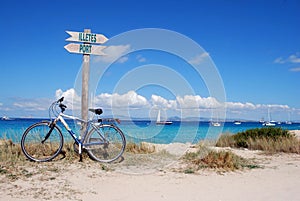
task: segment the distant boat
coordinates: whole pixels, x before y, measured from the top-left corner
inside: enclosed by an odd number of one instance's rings
[[[211,122],[211,125],[215,127],[220,127],[222,125],[218,122]]]
[[[3,120],[9,120],[11,119],[7,116],[4,116],[0,119]]]
[[[211,116],[211,118],[210,125],[214,127],[220,127],[221,126],[221,122],[220,124],[218,114],[215,116],[217,116],[215,121],[214,122]]]
[[[277,124],[269,122],[265,122],[264,124],[263,122],[263,126],[269,126],[267,127],[275,126]]]
[[[270,111],[268,107],[268,121],[263,123],[262,125],[265,126],[271,127],[277,125],[273,122],[276,122],[274,121],[269,120],[271,119],[270,115]]]
[[[241,121],[235,121],[234,124],[237,125],[241,125]]]
[[[291,125],[292,123],[290,119],[290,113],[288,113],[288,121],[284,122],[288,125]]]
[[[160,113],[160,109],[158,112],[156,124],[159,125],[170,125],[174,122],[168,121],[161,121]]]
[[[264,120],[264,118],[261,118],[259,122],[260,123],[264,124],[262,123],[266,122]]]

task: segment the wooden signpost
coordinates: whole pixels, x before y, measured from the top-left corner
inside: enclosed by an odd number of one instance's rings
[[[88,90],[89,82],[89,72],[90,54],[97,55],[106,55],[101,51],[107,46],[93,45],[91,44],[93,43],[98,44],[102,44],[104,43],[108,40],[104,35],[100,34],[91,33],[91,29],[85,29],[84,32],[81,32],[65,31],[71,36],[65,40],[67,41],[80,42],[78,43],[71,43],[64,46],[64,47],[68,52],[73,53],[83,54],[83,58],[82,81],[82,86],[81,109],[81,118],[87,121],[88,119],[88,106],[89,88]],[[84,131],[87,125],[83,125],[83,128],[81,134],[81,138],[82,136]]]
[[[107,48],[104,46],[99,46],[88,44],[83,44],[71,43],[63,47],[66,49],[66,50],[72,53],[87,54],[101,55],[105,55],[102,51],[102,49]]]
[[[101,34],[97,34],[82,32],[65,31],[72,37],[67,38],[66,41],[84,42],[89,43],[97,43],[101,44],[106,42],[108,40],[105,36]]]

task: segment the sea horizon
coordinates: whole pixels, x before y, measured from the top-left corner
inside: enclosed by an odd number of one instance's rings
[[[198,141],[207,139],[214,140],[218,138],[220,134],[225,133],[235,134],[236,133],[251,129],[265,127],[258,121],[246,121],[240,120],[242,124],[236,125],[233,120],[222,122],[220,126],[216,127],[212,126],[210,121],[175,121],[170,125],[156,125],[156,121],[146,120],[128,120],[120,119],[121,123],[117,125],[124,133],[128,142],[133,142],[137,143],[142,142],[148,142],[162,144],[167,144],[175,142],[182,143],[197,143]],[[32,124],[45,120],[49,120],[49,118],[12,118],[8,120],[0,120],[0,139],[10,139],[16,143],[20,142],[21,137],[25,130]],[[288,130],[300,130],[300,122],[295,122],[288,124],[283,122],[280,124],[276,124],[275,127],[279,127]],[[72,120],[67,120],[67,122],[73,131],[78,134],[80,129],[78,125]],[[66,141],[72,140],[68,133],[62,125],[58,124],[63,134]]]

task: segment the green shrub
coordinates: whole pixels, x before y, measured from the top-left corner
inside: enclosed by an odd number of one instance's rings
[[[232,135],[225,134],[220,136],[216,144],[216,146],[224,147],[229,146],[229,147],[244,148],[252,149],[261,150],[269,152],[281,152],[296,153],[300,153],[300,141],[292,134],[288,130],[284,130],[281,128],[277,128],[272,127],[268,128],[260,128],[252,129]]]
[[[241,147],[247,146],[247,140],[251,138],[252,139],[259,139],[264,138],[271,139],[275,140],[282,137],[288,137],[286,138],[292,137],[288,130],[284,130],[281,128],[268,127],[266,128],[259,128],[247,130],[243,132],[240,132],[234,135],[234,139],[238,145],[239,143]]]

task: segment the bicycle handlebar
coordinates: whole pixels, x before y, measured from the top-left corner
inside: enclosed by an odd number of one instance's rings
[[[64,112],[67,107],[67,106],[61,103],[59,105],[60,108],[62,113]]]
[[[56,101],[56,103],[60,103],[63,102],[64,98],[65,97],[61,97],[60,99]]]
[[[59,107],[60,107],[62,114],[64,112],[67,107],[66,105],[62,104],[62,103],[64,99],[64,97],[62,97],[56,102],[59,103]]]

